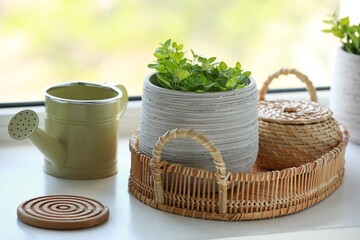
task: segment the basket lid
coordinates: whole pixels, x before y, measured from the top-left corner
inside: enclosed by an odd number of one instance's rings
[[[327,107],[314,102],[293,101],[287,100],[277,100],[275,101],[260,101],[258,105],[259,115],[259,119],[268,122],[272,122],[282,124],[293,124],[291,125],[309,124],[324,121],[332,117],[332,111]]]

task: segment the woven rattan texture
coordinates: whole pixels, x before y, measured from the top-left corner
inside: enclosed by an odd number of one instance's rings
[[[321,122],[328,119],[332,117],[332,111],[327,107],[314,102],[293,101],[285,100],[277,100],[275,101],[260,101],[258,104],[259,115],[259,119],[269,122],[273,122],[283,124],[308,124],[312,123]]]
[[[154,185],[154,176],[150,167],[151,157],[139,152],[138,132],[134,134],[130,140],[131,164],[129,183],[129,190],[134,196],[145,204],[157,209],[167,212],[184,216],[205,219],[233,221],[269,218],[291,214],[305,209],[319,202],[331,194],[341,185],[344,174],[344,158],[345,150],[348,140],[348,132],[342,128],[342,141],[330,151],[310,163],[296,167],[284,169],[280,171],[267,171],[254,167],[252,172],[236,172],[227,174],[227,186],[225,212],[221,212],[219,205],[218,180],[216,171],[205,170],[169,163],[161,160],[157,170],[160,175],[160,182],[163,188],[163,202],[156,201]]]
[[[314,102],[317,102],[317,97],[316,90],[313,85],[312,83],[306,75],[302,73],[295,69],[280,69],[280,70],[276,72],[269,76],[263,84],[262,87],[259,92],[259,100],[261,101],[265,100],[265,96],[269,88],[269,86],[272,82],[274,80],[278,78],[283,75],[293,75],[302,82],[306,84],[306,87],[308,92],[310,96],[310,100]]]
[[[259,150],[257,164],[261,167],[270,170],[280,170],[286,168],[299,166],[313,161],[330,151],[339,144],[342,138],[338,123],[333,118],[317,123],[301,125],[286,125],[259,120]]]

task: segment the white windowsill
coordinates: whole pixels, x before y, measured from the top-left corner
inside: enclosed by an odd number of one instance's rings
[[[265,220],[233,222],[225,222],[195,219],[166,213],[152,208],[142,203],[128,191],[127,186],[130,167],[129,137],[139,126],[140,102],[130,102],[127,110],[120,122],[118,160],[118,174],[104,179],[83,181],[59,179],[48,175],[42,171],[43,157],[41,153],[27,141],[18,142],[7,136],[7,124],[13,114],[22,109],[0,109],[0,167],[1,184],[0,213],[0,239],[103,239],[227,239],[231,240],[236,239],[252,240],[263,239],[331,239],[360,239],[360,220],[357,206],[360,201],[360,193],[356,191],[360,178],[358,171],[360,163],[357,159],[360,154],[360,145],[349,144],[346,153],[346,169],[345,180],[341,187],[325,200],[308,209],[292,215]],[[57,231],[41,229],[29,226],[18,220],[16,216],[16,208],[21,202],[34,197],[55,194],[68,194],[85,196],[96,199],[107,205],[111,211],[109,221],[97,227],[83,230],[69,231]],[[307,93],[297,93],[284,95],[275,94],[268,97],[270,99],[308,99]],[[328,91],[318,93],[320,103],[327,104]],[[44,107],[35,107],[34,110],[43,115]]]

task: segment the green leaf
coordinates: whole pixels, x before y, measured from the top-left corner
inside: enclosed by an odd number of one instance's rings
[[[148,68],[154,69],[159,65],[157,64],[148,64],[148,66],[147,64]]]
[[[216,59],[216,57],[210,57],[208,60],[209,63],[213,63]]]
[[[192,78],[191,80],[191,75],[189,78],[185,79],[179,83],[181,83],[181,84],[179,88],[184,90],[181,91],[192,91],[192,87],[194,86],[194,82]]]
[[[187,61],[187,59],[182,59],[179,63],[179,65],[185,65]],[[181,55],[183,56],[183,54]],[[182,58],[183,58],[184,57],[182,57]]]
[[[199,74],[199,77],[197,78],[200,83],[204,85],[206,85],[208,81],[208,78],[203,75],[204,74]]]
[[[230,78],[227,82],[225,86],[227,89],[233,89],[235,86],[237,82],[236,79],[236,77],[231,77],[233,78]]]
[[[339,38],[340,38],[340,39],[344,37],[344,32],[339,29],[336,29],[336,28],[332,30],[333,35],[334,35]]]
[[[159,52],[156,52],[155,51],[154,56],[159,59],[163,59],[167,57],[166,56]]]
[[[172,89],[173,89],[171,85],[168,80],[168,79],[165,74],[158,73],[157,76],[158,82],[161,83],[159,84],[165,88]]]
[[[181,50],[183,49],[183,44],[178,44],[180,45],[177,45],[176,49],[180,51]]]
[[[241,63],[240,62],[236,62],[235,68],[236,67],[237,69],[241,69]]]
[[[178,72],[177,70],[176,76],[178,77],[179,81],[181,81],[185,79],[189,76],[189,72],[186,70],[179,70]]]
[[[332,33],[332,30],[328,29],[324,29],[320,31],[323,31],[321,32],[328,33]]]
[[[205,86],[205,91],[209,91],[209,89],[211,89],[216,83],[217,82],[213,82]]]
[[[220,70],[225,71],[227,68],[227,64],[225,62],[221,61],[219,66],[220,68]]]
[[[177,65],[175,63],[168,61],[166,61],[164,62],[165,66],[170,73],[175,74],[175,73],[177,70]]]
[[[227,88],[222,86],[218,84],[215,85],[218,90],[223,91],[227,91],[228,89]]]
[[[237,89],[244,88],[246,86],[245,83],[241,83],[239,84],[234,88]]]
[[[329,20],[323,20],[323,23],[330,24],[334,23],[333,22],[333,19]]]
[[[191,49],[191,52],[194,59],[197,59],[198,58],[198,54],[197,56],[194,51]]]
[[[359,46],[360,38],[355,36],[356,35],[349,32],[348,33],[348,34],[353,42],[354,47],[358,50],[360,50]]]
[[[185,87],[181,86],[179,86],[179,90],[185,92],[189,92],[189,89]]]
[[[178,63],[180,63],[181,59],[181,54],[178,52],[176,52],[173,57],[175,62]]]
[[[161,73],[167,73],[168,71],[164,65],[162,64],[158,65],[155,69],[157,71]]]
[[[353,26],[348,27],[348,31],[351,33],[355,33],[357,30],[357,26],[353,25]]]
[[[242,74],[246,77],[248,77],[252,74],[251,73],[250,71],[246,71]]]
[[[171,43],[171,39],[169,39],[162,45],[165,46],[166,48],[170,47]]]
[[[350,20],[349,22],[349,17],[347,17],[340,19],[340,21],[339,22],[341,26],[349,26]]]

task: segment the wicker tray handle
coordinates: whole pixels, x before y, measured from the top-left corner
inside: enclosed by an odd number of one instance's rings
[[[227,192],[228,180],[229,174],[227,174],[225,164],[221,155],[219,151],[213,143],[201,134],[191,129],[173,129],[175,130],[168,131],[163,135],[159,138],[154,147],[153,152],[153,156],[150,162],[150,166],[154,180],[155,201],[160,204],[164,204],[164,191],[162,181],[162,175],[163,171],[162,168],[161,155],[162,151],[167,143],[172,140],[178,138],[186,138],[198,141],[203,146],[209,151],[213,158],[214,163],[217,170],[216,173],[216,178],[219,188],[219,213],[226,213],[227,209]]]
[[[318,101],[316,90],[313,85],[312,83],[306,75],[300,72],[295,69],[282,69],[277,72],[269,76],[267,80],[264,82],[262,87],[259,92],[259,100],[265,100],[265,95],[267,92],[269,88],[270,83],[276,78],[277,78],[281,75],[287,75],[292,74],[296,76],[301,81],[306,84],[307,90],[309,92],[311,101],[316,102]]]

